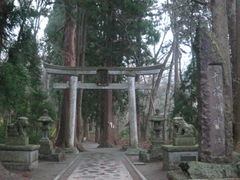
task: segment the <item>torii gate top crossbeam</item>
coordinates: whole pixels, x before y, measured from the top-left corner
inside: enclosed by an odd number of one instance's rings
[[[131,68],[117,67],[72,67],[60,66],[56,65],[44,64],[44,66],[46,70],[47,73],[52,74],[71,75],[89,75],[96,74],[97,70],[102,69],[107,70],[109,75],[128,75],[132,73],[136,74],[137,75],[146,75],[157,74],[164,67],[162,64],[154,66],[144,67],[135,67]]]

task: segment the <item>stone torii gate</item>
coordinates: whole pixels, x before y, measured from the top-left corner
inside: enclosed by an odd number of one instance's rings
[[[147,67],[124,68],[120,67],[71,67],[52,65],[48,64],[44,64],[45,69],[46,73],[46,78],[50,74],[61,75],[66,75],[70,76],[70,81],[66,83],[54,83],[53,88],[59,89],[63,89],[70,88],[69,124],[68,128],[70,128],[68,132],[71,133],[68,135],[69,143],[69,148],[74,147],[74,137],[75,131],[74,131],[76,120],[77,91],[77,89],[113,89],[111,90],[117,89],[128,90],[129,108],[129,114],[130,136],[130,148],[138,148],[137,120],[136,105],[136,98],[135,89],[146,90],[151,90],[152,86],[148,84],[141,84],[135,83],[135,75],[151,75],[159,73],[162,68],[164,68],[163,65],[159,65]],[[108,75],[126,75],[127,77],[128,83],[108,83],[107,80]],[[78,82],[78,75],[97,75],[97,83],[86,83]],[[46,79],[46,84],[48,84],[49,78]]]

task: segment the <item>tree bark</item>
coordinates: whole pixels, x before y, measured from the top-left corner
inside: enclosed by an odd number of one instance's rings
[[[78,18],[76,30],[76,62],[78,67],[84,67],[85,61],[85,53],[87,37],[87,17],[85,11],[79,7],[78,8]],[[76,127],[76,137],[75,142],[76,146],[80,151],[84,151],[84,149],[81,143],[81,142],[83,138],[84,128],[83,129],[84,124],[84,120],[82,114],[82,105],[83,89],[78,89],[77,94],[77,117],[76,122],[77,120]],[[81,74],[78,78],[80,82],[84,82],[84,76],[82,75]]]
[[[233,147],[232,136],[232,124],[233,116],[232,118],[233,110],[232,89],[232,84],[231,65],[230,56],[229,41],[228,37],[229,37],[228,25],[227,6],[226,8],[227,1],[225,0],[211,0],[212,22],[212,28],[214,35],[215,33],[217,43],[221,57],[223,65],[223,78],[224,82],[223,86],[224,90],[224,100],[225,104],[224,113],[225,118],[226,140],[227,138],[226,145],[226,154],[230,160]]]
[[[3,41],[5,34],[4,34],[7,23],[8,10],[7,1],[5,0],[1,0],[0,3],[0,53],[1,55],[1,51],[3,46]]]
[[[172,56],[174,63],[174,95],[178,90],[180,85],[179,76],[179,48],[178,50],[179,43],[178,32],[174,32],[173,35],[174,36],[173,43],[173,56]]]
[[[64,35],[64,44],[65,42],[64,51],[64,66],[70,66],[72,67],[76,66],[75,42],[76,21],[74,19],[71,14],[73,10],[74,9],[69,8],[69,3],[71,2],[65,1],[65,23],[64,28],[65,26]],[[67,137],[70,132],[68,132],[69,128],[69,119],[70,95],[70,91],[71,90],[68,89],[64,90],[64,98],[62,108],[62,112],[59,126],[59,130],[58,135],[56,141],[56,146],[63,147],[68,147],[69,143],[69,139]],[[66,77],[64,81],[70,81],[70,77]],[[75,129],[72,130],[75,131]]]
[[[234,105],[233,107],[234,111],[234,119],[235,121],[234,128],[235,126],[234,130],[235,146],[236,144],[235,149],[238,149],[239,152],[240,146],[240,113],[239,109],[240,105],[240,22],[240,1],[238,0],[236,2],[236,40],[235,44],[236,54],[235,58],[233,60],[233,87],[234,95],[233,93]]]
[[[103,108],[104,112],[102,124],[101,127],[104,128],[100,130],[101,135],[100,140],[100,147],[111,147],[115,145],[116,145],[116,139],[115,128],[116,128],[114,120],[113,111],[113,94],[112,90],[106,90],[103,94]],[[113,41],[114,39],[112,31],[114,30],[113,9],[112,4],[110,0],[107,1],[108,5],[108,11],[106,19],[106,27],[108,28],[106,34],[106,48],[110,50],[107,59],[107,60],[104,65],[109,67],[113,66]],[[108,81],[110,83],[112,82],[112,78],[110,75]]]
[[[178,11],[177,2],[176,0],[172,0],[173,6],[172,12],[170,16],[171,16],[171,28],[173,36],[173,53],[172,58],[174,62],[174,94],[176,93],[179,88],[180,84],[179,71],[179,38],[179,29],[177,21],[178,14],[177,11]]]
[[[165,118],[164,125],[164,143],[167,144],[169,143],[170,133],[168,127],[173,127],[169,125],[168,116],[168,111],[169,97],[171,85],[172,75],[173,65],[174,63],[172,59],[170,66],[168,77],[168,81],[167,85],[165,98],[164,109],[164,120]]]

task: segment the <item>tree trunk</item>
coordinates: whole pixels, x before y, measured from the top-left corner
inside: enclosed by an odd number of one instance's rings
[[[167,85],[165,98],[164,109],[164,120],[165,118],[164,125],[164,143],[167,144],[169,143],[170,133],[168,127],[173,127],[169,124],[170,122],[168,120],[168,111],[169,97],[171,85],[172,74],[173,66],[173,61],[172,59],[170,66],[170,68],[168,76],[168,81]]]
[[[139,139],[142,138],[141,126],[142,114],[141,103],[139,93],[136,92],[136,105],[137,119],[137,123],[138,137]],[[136,82],[139,82],[140,78],[139,79],[139,75],[136,75]]]
[[[99,105],[98,104],[97,114],[98,114],[96,118],[95,131],[95,142],[99,143],[100,144],[101,135],[100,131],[101,129],[100,124],[101,126],[101,120],[103,119],[102,116],[103,112],[101,111],[101,107],[103,106]]]
[[[236,41],[234,45],[235,45],[236,51],[236,56],[234,60],[233,58],[233,87],[234,95],[233,93],[234,99],[234,108],[233,106],[234,112],[234,118],[235,122],[234,135],[236,148],[239,152],[240,146],[240,113],[239,109],[240,105],[240,22],[240,1],[238,0],[236,2]]]
[[[86,37],[87,39],[87,18],[84,10],[79,7],[78,8],[78,18],[76,32],[76,58],[77,66],[80,67],[84,67],[85,61]],[[84,149],[81,143],[81,142],[83,138],[84,129],[83,126],[84,122],[82,114],[82,103],[83,89],[78,89],[77,96],[77,117],[76,122],[77,120],[76,127],[76,137],[75,141],[76,147],[81,151],[85,150]],[[81,74],[78,78],[80,82],[84,82],[84,76],[82,75]]]
[[[64,51],[65,52],[64,59],[64,65],[73,67],[76,66],[75,42],[75,40],[76,23],[72,16],[70,12],[74,10],[69,8],[69,2],[65,1],[65,8],[66,6],[65,13],[65,23],[64,28],[65,26],[64,37],[64,44],[65,42]],[[71,133],[67,131],[69,131],[69,118],[70,96],[70,91],[71,90],[68,89],[64,90],[64,94],[61,119],[60,118],[59,130],[58,135],[56,141],[56,145],[60,147],[69,147],[69,143],[68,134]],[[64,81],[70,81],[70,77],[66,77]],[[71,130],[75,131],[75,128]]]
[[[138,26],[138,30],[136,34],[136,37],[137,47],[135,59],[136,67],[142,66],[141,50],[142,42],[142,36],[141,29],[139,25],[139,24],[141,20],[142,19],[137,20],[139,21]],[[137,124],[138,138],[142,137],[141,126],[141,119],[142,115],[141,104],[139,94],[140,93],[136,92],[136,104],[137,120]],[[136,82],[139,82],[140,80],[140,76],[138,75],[136,75]]]
[[[103,118],[101,132],[100,130],[101,134],[100,147],[111,147],[115,145],[116,145],[115,134],[115,124],[113,120],[113,111],[112,106],[113,108],[112,99],[113,97],[112,90],[108,90],[103,93],[103,100],[104,98],[103,105],[104,109],[103,110]]]
[[[116,128],[114,120],[113,111],[113,94],[112,90],[106,90],[103,94],[103,108],[104,112],[102,124],[101,127],[104,128],[100,130],[101,134],[100,147],[111,147],[116,144],[116,135],[115,128]],[[108,29],[106,35],[106,48],[109,49],[109,53],[107,59],[107,60],[104,65],[109,67],[113,66],[113,41],[114,39],[112,31],[114,29],[113,26],[114,21],[113,18],[113,14],[114,16],[112,4],[109,0],[108,3],[108,12],[106,20],[106,26]],[[112,82],[112,78],[110,75],[108,81],[110,83]]]
[[[180,85],[179,76],[179,48],[178,50],[179,43],[178,32],[174,32],[176,33],[173,33],[174,38],[173,41],[173,56],[172,56],[174,63],[174,68],[175,66],[174,71],[174,93],[175,95],[178,90]]]
[[[1,0],[0,3],[0,54],[1,56],[1,51],[3,46],[4,32],[7,24],[7,20],[8,10],[7,1],[5,0]]]
[[[99,123],[96,123],[95,126],[95,142],[98,143],[100,142],[100,130]]]
[[[157,93],[158,89],[159,88],[163,73],[165,69],[167,63],[172,53],[172,48],[171,48],[166,57],[165,58],[165,59],[162,65],[163,65],[159,73],[158,74],[157,78],[154,84],[153,83],[153,87],[151,91],[149,105],[148,111],[145,124],[146,132],[148,136],[149,127],[148,124],[150,120],[153,113],[154,107],[154,101],[156,98]]]
[[[170,16],[171,16],[171,28],[173,36],[173,53],[172,58],[174,62],[174,94],[176,93],[179,88],[180,84],[179,73],[179,40],[179,24],[177,22],[178,13],[176,12],[178,11],[177,2],[178,1],[174,0],[171,2],[173,3],[173,7],[172,12]]]
[[[220,54],[222,58],[223,68],[223,76],[224,82],[223,86],[224,90],[224,100],[225,104],[224,111],[225,118],[226,140],[226,153],[229,158],[231,158],[232,148],[233,150],[232,133],[232,114],[233,110],[232,89],[232,84],[231,65],[230,56],[229,41],[228,22],[227,9],[226,5],[227,1],[225,0],[211,0],[212,22],[213,33],[215,34],[217,43],[218,45]]]
[[[89,123],[88,119],[84,119],[83,127],[84,135],[83,136],[85,140],[89,140]]]

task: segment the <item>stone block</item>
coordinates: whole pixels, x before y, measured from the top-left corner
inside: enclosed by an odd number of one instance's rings
[[[28,145],[29,143],[29,138],[24,136],[19,136],[17,137],[7,137],[6,140],[5,144],[8,145]]]
[[[54,152],[54,150],[52,141],[51,141],[48,139],[41,139],[40,141],[40,145],[39,154],[43,155],[47,155],[55,153]]]
[[[194,161],[198,161],[198,146],[178,146],[168,145],[164,145],[162,146],[163,158],[163,169],[167,170],[171,170],[179,168],[179,164],[183,162]]]
[[[196,145],[196,138],[194,137],[183,137],[179,136],[181,137],[175,137],[173,143],[173,145],[178,146],[191,146]]]
[[[38,151],[39,147],[38,145],[18,146],[2,145],[1,143],[0,148],[0,161],[2,162],[3,166],[7,168],[7,169],[20,170],[31,170],[37,167],[38,165]]]
[[[2,162],[2,164],[6,169],[13,170],[28,171],[30,171],[37,168],[38,166],[38,161],[33,161],[35,162],[28,163],[12,162]]]

